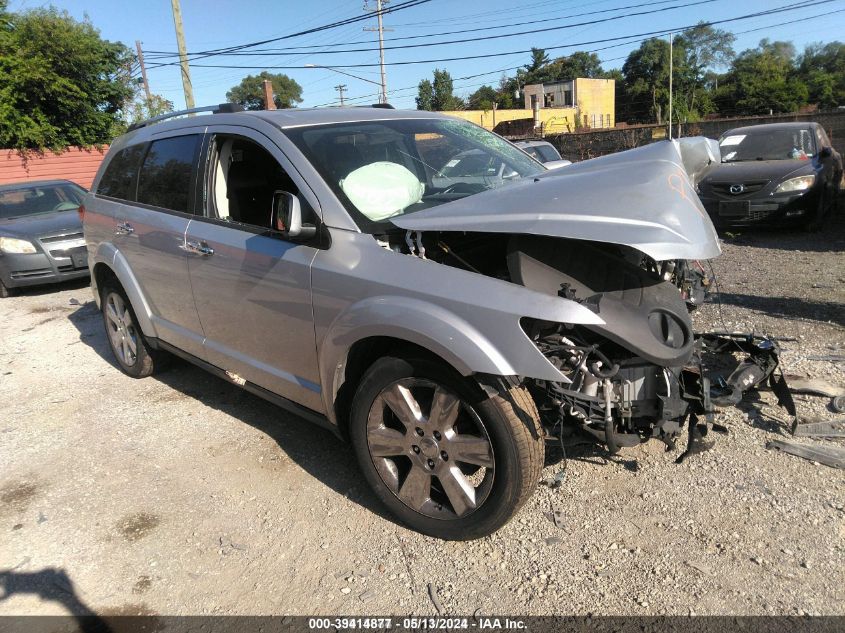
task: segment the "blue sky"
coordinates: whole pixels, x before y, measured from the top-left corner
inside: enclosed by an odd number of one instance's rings
[[[386,46],[424,43],[552,28],[621,15],[626,17],[606,22],[481,41],[386,51],[387,63],[459,57],[456,61],[386,66],[389,101],[399,108],[413,108],[417,84],[437,67],[447,69],[454,78],[486,74],[455,82],[455,93],[464,97],[484,83],[496,85],[504,70],[526,64],[530,55],[521,53],[478,59],[464,59],[468,56],[556,47],[680,27],[702,20],[721,20],[793,4],[799,0],[716,0],[671,10],[667,8],[698,0],[542,0],[467,2],[432,0],[424,4],[385,16]],[[194,62],[190,68],[197,105],[225,102],[225,92],[247,75],[266,69],[287,74],[303,86],[303,107],[337,104],[336,84],[346,84],[346,98],[353,103],[377,102],[379,67],[346,68],[342,65],[379,63],[375,35],[363,28],[376,26],[374,19],[266,45],[281,50],[264,56],[212,57]],[[188,53],[267,39],[361,15],[362,0],[320,0],[316,2],[293,2],[289,0],[243,0],[239,2],[210,0],[181,0]],[[121,41],[130,46],[141,39],[145,51],[176,51],[175,33],[169,0],[54,0],[48,3],[31,0],[11,0],[9,8],[14,11],[52,4],[80,19],[86,14],[106,39]],[[835,0],[821,5],[724,24],[718,27],[737,33],[736,52],[756,46],[761,38],[793,41],[800,51],[808,42],[845,40],[845,0]],[[606,68],[621,67],[628,52],[639,45],[622,40],[549,50],[553,58],[579,50],[595,50]],[[149,69],[150,88],[174,102],[177,108],[185,107],[178,65]],[[394,38],[421,36],[465,29],[485,29],[477,32],[390,42]],[[337,67],[362,79],[347,76],[322,68],[301,68],[307,64]],[[199,64],[226,64],[251,66],[255,69],[207,68]],[[368,48],[373,50],[336,54],[326,52],[346,48]],[[625,15],[655,9],[668,9],[647,15]],[[607,11],[633,5],[651,5],[617,11]],[[538,20],[538,24],[519,26],[515,23]],[[272,66],[295,66],[300,68],[274,70]],[[153,67],[155,54],[149,53],[147,63]],[[785,22],[822,15],[815,18],[789,24]]]

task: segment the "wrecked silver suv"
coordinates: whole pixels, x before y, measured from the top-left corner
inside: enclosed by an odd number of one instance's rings
[[[571,428],[581,429],[614,449],[655,438],[671,441],[691,415],[707,413],[688,307],[701,301],[705,277],[690,261],[716,257],[721,251],[713,228],[690,181],[719,151],[708,141],[664,142],[551,172],[508,142],[472,124],[431,113],[372,108],[239,112],[220,106],[209,116],[145,122],[114,142],[84,204],[84,223],[94,292],[117,363],[131,377],[149,376],[170,352],[348,437],[367,481],[391,512],[416,530],[447,539],[472,539],[491,533],[507,522],[532,493],[543,469],[545,444]]]

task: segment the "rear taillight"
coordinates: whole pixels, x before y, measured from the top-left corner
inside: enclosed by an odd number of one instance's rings
[[[84,205],[80,205],[78,208],[78,214],[80,221],[84,221],[85,209]]]

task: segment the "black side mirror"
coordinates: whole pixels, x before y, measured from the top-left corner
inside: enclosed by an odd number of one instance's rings
[[[290,192],[282,191],[276,191],[273,195],[272,227],[283,234],[287,238],[310,238],[316,235],[316,227],[302,224],[302,214],[299,198]]]
[[[819,153],[819,157],[823,159],[832,156],[832,151],[831,147],[827,146],[822,148]]]

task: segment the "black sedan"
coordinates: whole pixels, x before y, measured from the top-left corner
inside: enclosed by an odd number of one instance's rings
[[[721,163],[713,166],[699,184],[699,196],[717,228],[765,226],[802,225],[811,230],[818,230],[826,218],[836,207],[843,171],[842,158],[833,148],[822,126],[811,122],[767,124],[731,129],[720,137]]]
[[[17,288],[81,278],[88,275],[87,253],[78,210],[87,191],[74,183],[64,180],[53,180],[0,185],[0,297],[9,297]]]

